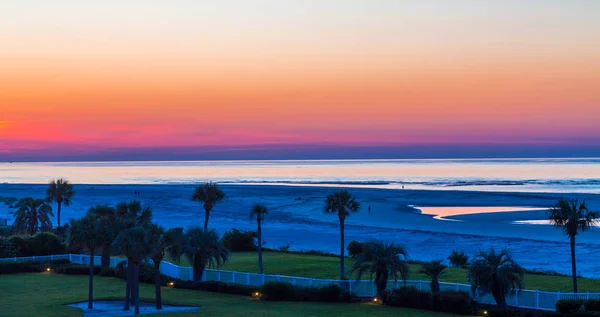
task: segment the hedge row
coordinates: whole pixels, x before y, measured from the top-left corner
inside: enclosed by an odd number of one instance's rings
[[[588,312],[600,312],[600,300],[559,300],[556,304],[556,311],[563,313]]]
[[[70,261],[68,260],[55,260],[47,262],[34,261],[16,262],[0,262],[0,274],[32,273],[37,273],[46,271],[48,267],[49,268],[54,271],[54,270],[65,265],[69,265]]]
[[[282,282],[268,282],[261,287],[261,298],[270,301],[290,301],[313,302],[354,302],[359,301],[358,297],[352,294],[345,289],[336,284],[332,284],[320,287],[306,286],[298,286]]]
[[[14,235],[6,238],[4,237],[0,237],[0,258],[21,257],[38,256],[62,254],[66,253],[66,249],[61,240],[58,236],[52,233],[42,232],[31,236]]]
[[[391,291],[382,299],[385,305],[437,311],[465,315],[471,314],[476,305],[471,299],[470,295],[466,292],[446,291],[435,294],[425,291],[421,291],[414,287],[402,287]]]

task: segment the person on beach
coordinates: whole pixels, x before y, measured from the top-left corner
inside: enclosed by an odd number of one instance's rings
[[[370,215],[371,211],[371,207],[369,204],[368,208],[368,212]]]

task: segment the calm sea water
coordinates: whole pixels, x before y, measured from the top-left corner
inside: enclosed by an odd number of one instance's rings
[[[213,161],[105,162],[17,163],[0,163],[0,183],[46,183],[50,178],[65,177],[75,183],[86,184],[181,184],[208,181],[227,183],[264,183],[296,185],[365,187],[382,188],[475,190],[488,191],[557,192],[600,193],[600,158],[581,158],[577,159],[477,159],[387,160],[326,160],[304,161]]]

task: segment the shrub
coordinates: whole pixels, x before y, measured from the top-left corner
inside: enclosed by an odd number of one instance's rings
[[[26,237],[18,235],[13,235],[8,238],[8,240],[14,247],[16,254],[17,257],[30,256],[30,252],[28,249],[28,244],[26,240]]]
[[[584,310],[590,312],[600,312],[600,300],[588,300],[584,302]]]
[[[357,256],[361,253],[363,248],[363,244],[354,240],[350,242],[347,247],[348,254],[351,258],[355,258]]]
[[[319,288],[318,287],[316,291],[317,293],[317,297],[318,301],[327,302],[340,302],[342,298],[344,291],[339,285],[334,284],[330,284]]]
[[[65,247],[62,243],[60,237],[52,233],[46,232],[40,232],[30,237],[26,240],[29,245],[28,248],[32,255],[40,256],[47,255],[61,254],[65,253]]]
[[[463,268],[467,267],[469,260],[468,256],[462,251],[453,250],[452,252],[448,258],[449,261],[453,267]]]
[[[517,312],[512,309],[508,308],[502,308],[494,307],[488,310],[488,316],[491,317],[507,317],[520,316]]]
[[[102,267],[99,273],[100,276],[107,277],[117,277],[117,275],[116,268],[108,267]]]
[[[90,269],[89,265],[75,264],[69,264],[71,265],[66,265],[60,266],[55,269],[55,272],[59,274],[74,275],[88,275]],[[94,266],[93,271],[94,276],[99,274],[101,270],[101,266]]]
[[[296,301],[298,298],[298,293],[296,289],[293,284],[282,282],[266,282],[261,288],[263,299],[270,301]]]
[[[0,262],[0,274],[28,273],[43,272],[49,267],[55,270],[61,266],[67,265],[71,262],[68,260],[56,260],[52,261],[44,262],[37,261],[15,262]]]
[[[17,251],[15,247],[10,240],[6,238],[0,237],[0,258],[3,258],[14,257],[17,255]]]
[[[226,248],[231,251],[256,251],[257,247],[253,239],[258,236],[255,232],[251,231],[241,231],[234,228],[230,231],[226,231],[222,238],[222,242],[225,247]]]
[[[556,311],[562,313],[572,313],[576,312],[583,311],[584,307],[584,301],[582,300],[560,300],[556,302]]]
[[[411,308],[433,310],[433,304],[432,295],[430,292],[420,291],[415,287],[402,287],[397,289],[393,289],[389,295],[385,300],[384,298],[384,304],[391,306],[395,306]]]
[[[259,288],[255,286],[244,285],[240,284],[230,284],[217,281],[206,281],[199,283],[200,289],[203,290],[213,292],[231,294],[238,295],[251,296],[255,292],[259,291]]]
[[[461,291],[443,291],[434,296],[434,305],[435,310],[445,312],[461,315],[468,315],[471,309],[472,305],[472,301],[469,293]]]

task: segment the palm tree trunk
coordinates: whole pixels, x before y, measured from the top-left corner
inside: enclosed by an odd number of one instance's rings
[[[258,258],[259,270],[260,274],[263,274],[263,269],[262,250],[262,236],[261,219],[259,215],[258,217]]]
[[[92,309],[93,307],[93,281],[94,261],[94,254],[93,247],[90,251],[90,255],[89,274],[89,279],[88,300],[88,309]]]
[[[195,283],[198,283],[202,281],[202,277],[205,269],[205,263],[204,259],[202,259],[200,255],[196,255],[195,257],[194,255],[193,275],[193,279]]]
[[[127,311],[130,309],[131,296],[132,288],[131,286],[132,282],[132,263],[130,259],[127,260],[126,281],[126,288],[125,305],[124,310]]]
[[[345,271],[344,270],[344,256],[345,252],[344,247],[345,246],[344,239],[344,220],[341,216],[340,219],[340,281],[344,280]]]
[[[155,288],[156,308],[158,310],[162,310],[161,286],[160,263],[160,261],[154,261],[155,273]]]
[[[494,276],[493,279],[494,280],[491,293],[495,300],[498,307],[502,308],[506,308],[507,307],[505,291],[501,284],[502,284],[502,281],[496,276]]]
[[[205,209],[205,215],[204,226],[204,230],[207,230],[208,228],[208,223],[209,219],[210,211],[209,209]]]
[[[58,224],[57,227],[60,228],[61,226],[60,216],[61,212],[61,205],[62,205],[59,201],[57,208],[57,220]]]
[[[135,307],[134,315],[138,315],[139,313],[139,264],[134,264],[133,288],[133,299]]]
[[[575,236],[571,236],[570,239],[571,256],[572,268],[573,290],[575,294],[578,292],[577,283],[576,265],[575,246]]]
[[[101,261],[101,265],[103,268],[110,267],[110,245],[106,245],[102,247]]]

